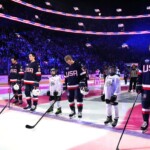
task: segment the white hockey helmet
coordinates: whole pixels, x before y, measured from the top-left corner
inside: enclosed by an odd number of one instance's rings
[[[82,95],[87,95],[89,93],[89,89],[87,87],[84,87],[80,88],[80,91]]]
[[[19,90],[19,85],[16,83],[13,87],[14,90],[17,91]]]
[[[38,89],[33,89],[32,91],[32,95],[35,96],[39,96],[40,94],[40,90]]]
[[[57,69],[55,68],[51,68],[50,73],[51,71],[51,75],[56,75],[57,73]]]

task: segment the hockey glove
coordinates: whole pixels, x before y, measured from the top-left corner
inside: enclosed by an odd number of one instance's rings
[[[143,92],[142,86],[138,86],[137,84],[136,89],[137,94],[139,94]]]
[[[47,96],[50,96],[50,91],[47,91]]]
[[[84,81],[83,81],[79,83],[79,87],[81,88],[86,87],[86,85]]]
[[[19,84],[21,84],[21,80],[18,79],[16,83]]]
[[[58,92],[56,91],[54,91],[53,95],[54,93],[54,97],[58,96]]]
[[[67,89],[67,88],[66,84],[63,84],[63,91],[66,91]]]
[[[116,95],[112,95],[114,96],[111,96],[110,101],[112,103],[116,101],[117,100],[117,96]]]
[[[105,101],[105,94],[102,94],[101,96],[101,100],[104,101]]]

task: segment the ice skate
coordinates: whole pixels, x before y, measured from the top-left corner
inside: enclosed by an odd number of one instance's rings
[[[145,133],[147,131],[148,127],[148,123],[145,121],[144,121],[141,127],[142,133]]]
[[[55,113],[55,115],[58,115],[62,113],[61,106],[60,109],[59,107]]]
[[[118,119],[114,119],[114,121],[112,123],[112,127],[115,127],[117,125],[118,121]]]
[[[108,123],[112,123],[112,116],[107,116],[106,122],[105,120],[104,123],[106,126]]]
[[[75,117],[76,114],[75,111],[71,111],[71,113],[69,115],[70,119],[74,117]]]

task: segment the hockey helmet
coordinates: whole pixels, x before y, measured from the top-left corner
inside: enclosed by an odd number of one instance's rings
[[[84,87],[80,88],[80,91],[82,95],[87,95],[89,93],[89,89],[87,87]]]
[[[57,69],[56,68],[52,68],[50,71],[52,75],[52,71],[54,74],[57,74]]]
[[[136,65],[134,64],[133,63],[131,67],[133,68],[131,69],[136,69]]]
[[[116,74],[117,70],[116,66],[109,66],[108,70],[110,75],[112,75]]]
[[[16,83],[13,87],[14,90],[17,91],[19,90],[19,85]]]
[[[40,90],[38,89],[33,89],[32,91],[32,95],[35,96],[39,96],[40,94]]]

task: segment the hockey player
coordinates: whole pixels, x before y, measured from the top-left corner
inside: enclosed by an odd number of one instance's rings
[[[86,76],[86,72],[83,71],[82,68],[81,64],[73,60],[71,56],[69,55],[68,55],[64,57],[65,62],[70,66],[66,67],[65,74],[65,87],[67,88],[68,92],[68,100],[70,104],[69,104],[71,111],[71,113],[69,115],[70,118],[76,115],[75,105],[74,101],[75,95],[76,93],[77,102],[78,114],[78,118],[82,118],[83,102],[83,96],[80,91],[80,88],[82,88],[86,86],[85,84],[85,80],[84,79]]]
[[[62,90],[62,84],[60,76],[57,75],[57,71],[56,68],[52,68],[51,71],[51,77],[49,79],[49,88],[50,92],[49,96],[50,94],[50,99],[49,99],[51,103],[54,103],[55,99],[57,102],[56,102],[57,104],[57,111],[54,113],[57,115],[61,113],[62,113],[60,102],[61,98]],[[53,112],[53,107],[49,107],[51,108],[46,112]]]
[[[105,82],[106,77],[108,74],[108,66],[105,66],[104,69],[103,73],[104,81]]]
[[[10,67],[10,73],[8,79],[10,80],[8,81],[9,83],[12,87],[13,92],[15,99],[15,101],[13,103],[21,105],[23,103],[22,101],[22,97],[21,82],[23,78],[24,73],[21,65],[19,63],[18,65],[17,57],[12,57],[11,59],[11,63],[12,63]],[[18,89],[15,89],[15,85],[17,84],[18,85]]]
[[[86,73],[85,76],[84,80],[85,82],[85,86],[88,87],[89,74],[87,68],[86,67],[82,65],[82,71]]]
[[[117,124],[119,116],[118,106],[117,95],[119,94],[120,90],[120,79],[118,75],[116,75],[116,67],[114,66],[112,66],[108,68],[109,74],[106,78],[104,86],[103,95],[101,96],[101,100],[104,101],[106,101],[106,108],[107,118],[105,122],[103,123],[106,124],[111,123],[111,124],[114,128]],[[112,106],[113,106],[115,112],[115,116],[113,121],[112,119]]]
[[[130,75],[130,80],[129,91],[127,92],[131,92],[132,88],[133,85],[133,90],[134,92],[136,88],[136,84],[138,75],[138,71],[136,67],[137,66],[133,64],[131,68]]]
[[[95,72],[95,77],[94,84],[99,84],[100,82],[100,70],[98,68]]]
[[[25,93],[27,102],[27,106],[23,108],[26,109],[31,109],[29,110],[34,111],[36,109],[38,102],[38,97],[37,95],[33,95],[33,99],[32,97],[33,102],[33,106],[32,107],[31,94],[33,89],[37,89],[39,86],[39,82],[41,79],[41,71],[40,66],[36,60],[36,55],[34,53],[30,53],[29,56],[30,63],[26,65],[24,77]]]
[[[136,89],[136,91],[139,95],[141,92],[141,99],[142,107],[143,123],[141,126],[141,129],[144,133],[148,129],[149,123],[150,106],[150,59],[146,59],[142,60],[139,66],[138,77]]]

